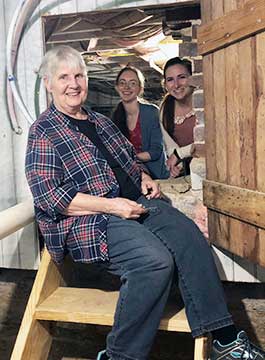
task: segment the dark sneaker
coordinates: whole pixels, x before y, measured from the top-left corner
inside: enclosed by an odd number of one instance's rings
[[[237,338],[234,342],[225,346],[221,345],[216,339],[213,343],[211,356],[209,360],[232,360],[239,359],[246,360],[244,359],[259,360],[265,360],[265,352],[260,349],[251,343],[250,342],[245,332],[243,331],[238,333]]]

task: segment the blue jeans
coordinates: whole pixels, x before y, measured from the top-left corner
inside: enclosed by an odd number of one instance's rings
[[[210,247],[195,223],[165,201],[158,199],[147,200],[143,196],[137,201],[147,207],[152,207],[148,216],[141,222],[133,220],[125,220],[115,216],[111,216],[108,224],[107,235],[110,261],[108,265],[108,271],[120,276],[121,280],[120,294],[115,314],[114,325],[107,338],[107,352],[113,360],[143,360],[147,358],[155,336],[167,301],[174,276],[177,272],[179,288],[183,299],[188,320],[194,337],[198,336],[233,323],[225,302],[223,291],[211,252]]]

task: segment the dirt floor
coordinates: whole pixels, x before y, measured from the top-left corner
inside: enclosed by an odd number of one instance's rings
[[[35,275],[34,271],[0,269],[0,360],[9,360],[19,326],[34,279]],[[265,284],[254,284],[224,283],[226,293],[229,307],[238,328],[246,330],[251,340],[261,347],[265,349]],[[80,325],[73,326],[69,324],[54,324],[53,328],[54,342],[50,353],[49,360],[95,359],[98,351],[105,348],[105,337],[109,330],[107,327]],[[193,360],[193,341],[190,334],[179,334],[160,331],[156,337],[153,349],[150,355],[150,360]]]

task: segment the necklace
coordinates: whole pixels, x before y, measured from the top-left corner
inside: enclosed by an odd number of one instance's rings
[[[192,110],[187,113],[187,114],[179,116],[175,116],[174,123],[178,125],[182,124],[186,119],[190,117],[195,115],[195,111],[193,110]]]

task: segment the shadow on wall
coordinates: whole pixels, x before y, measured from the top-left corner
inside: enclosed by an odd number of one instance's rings
[[[247,283],[256,282],[265,282],[265,268],[251,262],[245,259],[233,254],[226,250],[212,245],[213,253],[219,274],[220,278],[225,281],[234,281]]]

